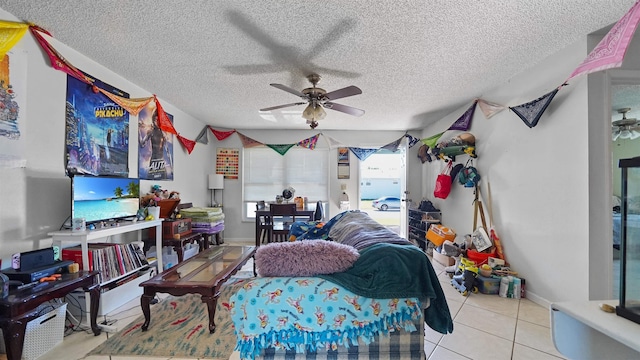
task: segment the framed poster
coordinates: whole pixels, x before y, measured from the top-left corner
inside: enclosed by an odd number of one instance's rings
[[[349,149],[346,147],[339,147],[338,150],[338,179],[350,179],[350,172]]]
[[[238,179],[239,175],[239,149],[227,148],[217,148],[216,161],[216,174],[223,174],[225,179]]]
[[[0,111],[0,169],[7,168],[15,168],[26,167],[26,159],[25,155],[26,145],[26,141],[22,133],[26,124],[26,102],[27,55],[25,51],[15,50],[7,53],[0,61],[0,100],[2,111]]]
[[[151,180],[173,180],[173,134],[164,131],[160,129],[157,114],[155,102],[151,102],[138,114],[138,133],[139,137],[138,160],[138,175],[140,179]],[[173,124],[173,116],[167,113],[167,116]]]
[[[345,164],[349,165],[349,149],[346,147],[339,147],[338,150],[338,164]]]
[[[66,112],[65,118],[66,126],[66,149],[65,164],[67,175],[84,174],[128,177],[129,129],[129,113],[123,108],[98,91],[94,91],[93,86],[83,82],[68,74],[67,79]],[[93,84],[102,89],[122,97],[129,98],[129,94],[85,74],[93,80]]]

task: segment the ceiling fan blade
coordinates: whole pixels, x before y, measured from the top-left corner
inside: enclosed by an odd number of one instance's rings
[[[275,83],[271,83],[270,85],[277,88],[295,95],[303,98],[307,98],[307,96],[301,92],[297,90],[291,88],[285,85]]]
[[[362,93],[361,89],[357,87],[352,85],[341,89],[336,90],[326,93],[324,97],[329,100],[334,100],[338,99],[355,95],[362,94]]]
[[[258,110],[261,111],[269,111],[287,107],[293,106],[306,104],[306,102],[296,102],[298,103],[293,103],[282,105],[265,108]]]
[[[362,116],[365,112],[366,111],[360,109],[349,106],[338,104],[336,103],[326,102],[322,105],[326,108],[346,113],[355,116]]]

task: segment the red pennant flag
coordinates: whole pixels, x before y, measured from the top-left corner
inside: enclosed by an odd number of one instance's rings
[[[156,104],[156,108],[158,119],[159,126],[162,131],[168,132],[175,135],[179,135],[178,134],[173,125],[166,114],[155,94],[153,96]]]
[[[93,82],[86,77],[83,73],[70,63],[55,50],[44,38],[41,33],[45,34],[52,37],[50,33],[36,25],[31,25],[29,28],[31,32],[48,56],[50,60],[51,65],[54,69],[62,71],[72,76],[85,83],[90,84]]]
[[[189,155],[192,152],[195,146],[196,142],[192,140],[185,138],[178,134],[176,134],[177,137],[180,143],[187,149]]]
[[[209,126],[209,128],[216,138],[220,141],[225,139],[235,133],[236,131],[237,130],[225,131],[216,130]]]

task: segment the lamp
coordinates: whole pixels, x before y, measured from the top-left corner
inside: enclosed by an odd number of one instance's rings
[[[223,190],[224,188],[224,175],[222,174],[209,174],[208,177],[208,189],[212,190],[211,206],[214,206],[218,204],[215,201],[215,190]]]
[[[305,109],[302,114],[302,117],[307,120],[307,123],[310,124],[311,128],[315,128],[317,125],[317,121],[326,118],[326,113],[324,109],[320,104],[313,100]]]

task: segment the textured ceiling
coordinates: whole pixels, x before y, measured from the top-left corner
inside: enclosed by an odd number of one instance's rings
[[[373,129],[404,130],[421,128],[460,107],[559,50],[593,32],[615,23],[633,4],[635,0],[514,0],[310,1],[278,0],[248,1],[158,0],[0,0],[0,7],[24,21],[32,22],[48,30],[57,39],[204,122],[220,128],[253,129],[309,129],[300,115],[305,106],[299,105],[261,115],[257,109],[299,101],[295,95],[268,85],[278,83],[300,90],[308,86],[305,76],[314,71],[323,77],[318,86],[330,91],[352,85],[362,88],[362,94],[341,99],[335,102],[366,110],[361,118],[330,110],[317,129]]]

